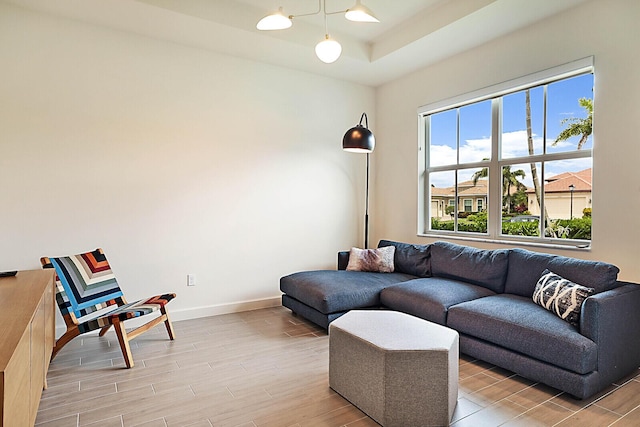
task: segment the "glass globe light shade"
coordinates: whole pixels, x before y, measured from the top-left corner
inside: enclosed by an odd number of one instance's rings
[[[340,57],[342,50],[341,44],[327,35],[325,35],[325,39],[318,43],[315,48],[315,51],[318,58],[325,63],[333,63]]]

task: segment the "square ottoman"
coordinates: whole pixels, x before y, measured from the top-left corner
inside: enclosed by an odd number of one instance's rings
[[[332,322],[329,327],[329,386],[383,426],[440,426],[449,424],[457,402],[458,392],[458,333],[451,329],[400,312],[379,310],[355,310],[347,313]]]

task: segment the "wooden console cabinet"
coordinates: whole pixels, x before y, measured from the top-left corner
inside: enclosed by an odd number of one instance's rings
[[[55,340],[55,323],[54,274],[53,270],[35,270],[31,271],[19,271],[16,276],[0,278],[0,427],[21,427],[34,425],[43,388],[46,388],[46,376]]]

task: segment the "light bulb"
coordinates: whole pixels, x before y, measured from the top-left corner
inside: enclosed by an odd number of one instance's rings
[[[316,45],[315,50],[317,56],[322,62],[327,63],[332,63],[336,61],[341,55],[342,49],[341,45],[335,40],[331,38],[326,34],[324,39]]]

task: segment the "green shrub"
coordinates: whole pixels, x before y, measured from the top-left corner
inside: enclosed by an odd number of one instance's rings
[[[458,222],[458,231],[464,232],[468,232],[487,233],[487,225],[486,221],[482,222],[483,221],[467,221],[463,222]]]
[[[529,222],[502,222],[502,233],[506,235],[535,236],[539,236],[539,221],[531,221]]]
[[[439,220],[436,218],[431,218],[431,228],[432,230],[436,230],[453,231],[454,229],[454,222],[452,221],[443,221]]]
[[[554,237],[564,239],[591,240],[591,217],[584,218],[568,220],[558,220],[551,222],[550,226],[545,229],[545,235],[548,237]],[[539,221],[533,221],[529,222],[502,222],[502,234],[509,235],[529,236],[534,237],[539,236]],[[465,219],[458,221],[458,231],[464,232],[487,233],[487,212],[479,212]],[[432,217],[431,222],[431,230],[437,230],[454,231],[454,220],[442,221]]]
[[[569,220],[560,219],[555,221],[556,226],[561,227],[568,230],[566,237],[562,236],[562,238],[572,239],[591,240],[591,228],[592,224],[591,217],[585,217],[583,218],[576,218]]]

